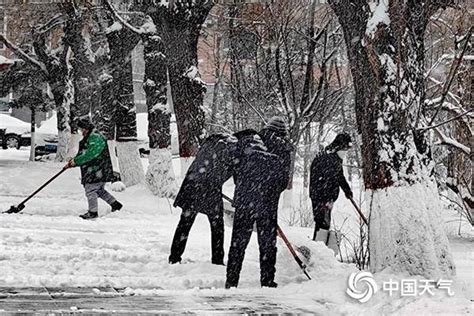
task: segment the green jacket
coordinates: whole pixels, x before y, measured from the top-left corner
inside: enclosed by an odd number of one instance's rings
[[[96,130],[93,130],[80,141],[79,146],[79,153],[74,159],[75,165],[80,167],[82,180],[81,181],[82,184],[104,182],[109,182],[114,180],[113,170],[106,138]]]

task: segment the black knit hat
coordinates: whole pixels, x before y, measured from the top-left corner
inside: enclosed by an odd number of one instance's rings
[[[347,150],[352,147],[352,140],[350,136],[346,133],[341,133],[336,136],[336,137],[332,143],[328,146],[327,146],[326,150],[332,152],[336,152],[342,150]]]
[[[77,119],[77,127],[83,129],[91,130],[95,127],[94,126],[89,116],[82,116]]]
[[[265,128],[276,131],[281,132],[285,132],[285,134],[288,130],[287,125],[283,117],[275,116],[270,119],[270,121],[266,124]]]

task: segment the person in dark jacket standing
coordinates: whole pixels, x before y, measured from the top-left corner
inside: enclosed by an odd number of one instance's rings
[[[233,156],[232,151],[237,141],[237,139],[231,135],[221,134],[216,134],[208,137],[204,142],[199,150],[184,179],[173,206],[182,208],[182,213],[172,241],[171,252],[169,258],[169,263],[173,264],[181,262],[181,257],[185,249],[189,233],[192,226],[198,213],[207,215],[211,228],[211,244],[212,254],[211,263],[219,265],[224,265],[224,230],[222,188],[224,184],[232,175]]]
[[[287,129],[283,118],[274,117],[258,134],[251,130],[243,131],[235,134],[239,141],[236,152],[238,164],[235,170],[234,181],[236,185],[234,197],[235,216],[233,225],[232,238],[227,265],[226,288],[237,287],[239,279],[246,248],[250,240],[254,224],[256,223],[260,257],[260,282],[262,287],[278,287],[274,280],[277,248],[276,247],[278,204],[281,193],[288,187],[291,163],[292,146],[287,138]]]
[[[116,211],[122,209],[122,204],[117,201],[110,193],[106,191],[104,187],[106,182],[110,182],[114,180],[112,165],[106,139],[101,133],[94,129],[94,126],[88,117],[83,117],[78,120],[77,125],[81,132],[83,137],[79,144],[79,151],[76,157],[68,161],[65,168],[69,168],[79,166],[81,171],[81,183],[83,184],[88,202],[88,212],[79,216],[84,219],[92,219],[98,217],[98,196],[112,206],[112,211]]]
[[[342,165],[345,155],[352,145],[350,136],[346,133],[342,133],[337,135],[333,142],[327,147],[324,152],[315,157],[311,165],[309,193],[312,203],[315,226],[313,240],[322,241],[327,244],[328,235],[331,221],[331,214],[334,202],[337,200],[339,193],[339,188],[342,188],[347,198],[352,198],[353,194],[348,183],[345,178]]]

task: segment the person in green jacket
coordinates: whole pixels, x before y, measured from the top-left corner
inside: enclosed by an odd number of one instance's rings
[[[89,207],[88,212],[79,216],[84,219],[92,219],[98,217],[98,199],[99,197],[109,204],[112,208],[112,212],[122,209],[122,204],[115,199],[110,193],[106,191],[104,187],[106,182],[110,182],[114,180],[112,165],[106,139],[101,133],[96,130],[89,117],[86,117],[82,117],[78,120],[77,125],[81,132],[83,137],[79,144],[79,151],[76,157],[68,161],[65,168],[80,167],[81,171],[81,183],[83,184]]]

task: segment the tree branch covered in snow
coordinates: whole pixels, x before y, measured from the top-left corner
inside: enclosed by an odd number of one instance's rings
[[[142,26],[137,28],[138,27],[133,26],[121,16],[108,0],[104,0],[104,5],[113,15],[123,26],[137,34],[142,35],[152,35],[156,33],[156,27],[152,20],[149,17],[147,20]]]
[[[31,57],[29,55],[14,44],[5,37],[4,34],[0,34],[0,42],[3,42],[5,46],[12,50],[15,53],[22,59],[27,62],[38,68],[42,71],[47,75],[48,73],[47,69],[43,63],[38,61]]]
[[[437,127],[433,127],[432,129],[434,130],[435,134],[439,139],[439,142],[434,144],[441,145],[445,145],[456,149],[459,150],[468,156],[472,153],[471,152],[470,148],[443,134]]]
[[[448,77],[443,87],[441,97],[440,104],[443,104],[446,97],[449,91],[461,62],[466,51],[467,51],[471,36],[473,27],[471,27],[468,32],[464,40],[465,41],[462,49],[454,60],[449,72]],[[439,113],[439,109],[437,109],[434,114],[431,118],[429,125],[433,124],[434,121]]]

